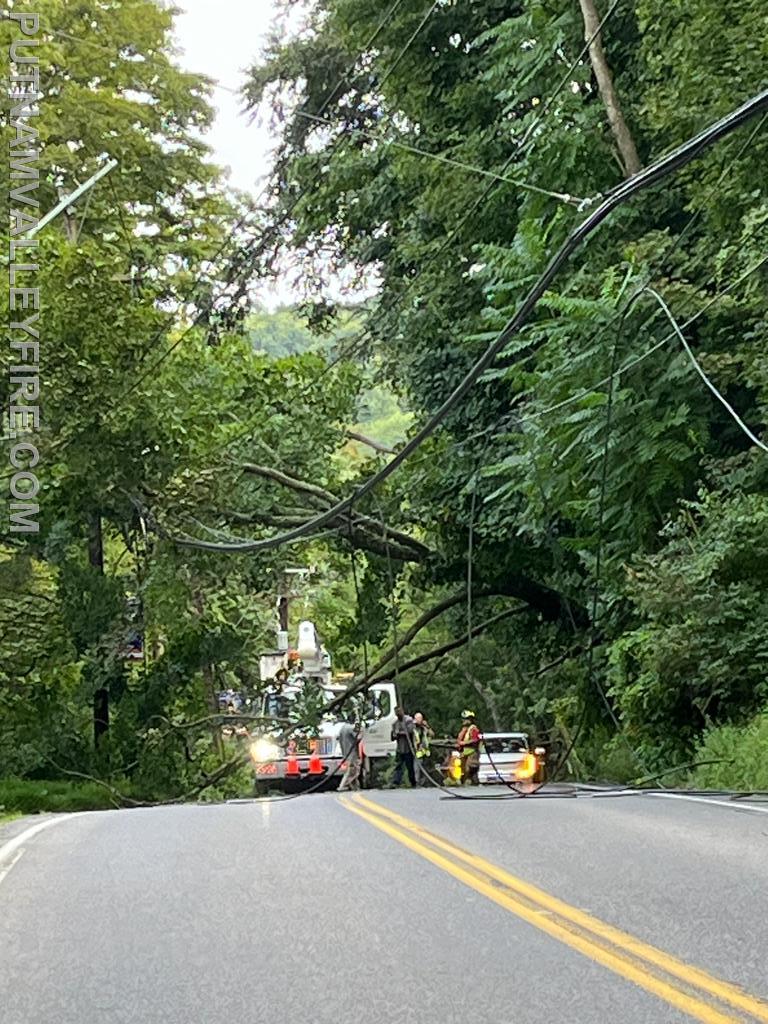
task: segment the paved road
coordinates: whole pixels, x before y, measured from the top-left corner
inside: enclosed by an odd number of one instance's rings
[[[226,1024],[234,1022],[325,1024],[461,1024],[476,1020],[496,1024],[640,1024],[646,1022],[768,1020],[768,813],[644,796],[483,801],[446,800],[430,790],[368,794],[361,800],[321,794],[290,801],[97,813],[67,817],[0,850],[0,1018],[4,1024]]]

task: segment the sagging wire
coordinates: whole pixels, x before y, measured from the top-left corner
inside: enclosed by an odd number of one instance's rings
[[[358,623],[361,629],[362,635],[364,674],[367,679],[369,671],[368,634],[365,625],[357,566],[357,548],[354,540],[353,527],[353,504],[350,504],[348,521],[349,525],[349,538],[351,562],[353,581],[356,599]]]
[[[569,194],[552,191],[530,183],[488,170],[477,165],[452,158],[440,153],[433,153],[415,146],[396,140],[378,136],[373,133],[357,128],[349,128],[346,132],[387,148],[395,148],[452,167],[516,187],[521,190],[544,196],[565,204],[575,206],[580,213],[595,199],[575,197]],[[333,128],[335,123],[329,119],[297,110],[297,116]]]
[[[381,502],[376,497],[376,506],[378,515],[383,527],[383,539],[387,555],[388,577],[392,598],[391,613],[394,658],[395,664],[394,674],[397,680],[400,674],[399,651],[396,623],[396,612],[394,604],[394,576],[389,545],[389,532]],[[462,793],[455,792],[453,787],[449,787],[433,777],[431,772],[425,765],[421,765],[419,771],[431,786],[441,791],[443,799],[461,799],[465,800],[482,799],[500,799],[500,794],[487,794],[472,796]],[[414,771],[416,766],[417,754],[412,736],[406,729],[406,738],[410,748],[410,752],[414,760]],[[468,642],[471,646],[474,633],[469,612]],[[495,765],[491,762],[495,771],[502,777]],[[519,798],[522,794],[517,790],[515,795]],[[368,685],[372,684],[376,680],[369,680]],[[360,607],[358,602],[358,615],[360,615]],[[471,585],[471,575],[467,585]],[[475,477],[477,472],[477,464],[475,470]],[[492,439],[488,438],[487,443]]]
[[[642,290],[653,297],[659,305],[669,320],[688,357],[694,368],[709,389],[734,420],[742,431],[750,440],[755,445],[768,454],[768,446],[757,437],[744,422],[732,406],[713,383],[701,366],[693,352],[690,345],[663,297],[654,288],[647,287]]]
[[[610,431],[610,416],[613,399],[613,388],[614,378],[617,374],[616,359],[617,344],[614,346],[614,350],[610,376],[604,381],[600,383],[609,383],[609,396],[607,413],[606,436],[604,450],[603,467],[601,483],[600,502],[600,530],[598,538],[598,555],[596,565],[596,587],[599,586],[599,580],[600,564],[602,549],[602,529],[604,514],[605,497],[607,474],[607,460]],[[594,679],[594,651],[596,644],[596,625],[597,611],[596,602],[597,595],[595,591],[593,598],[592,631],[591,637],[591,641],[588,648],[590,668],[589,669],[590,674]],[[562,765],[566,763],[571,751],[574,747],[584,721],[585,716],[582,716],[582,720],[577,728],[576,732],[573,737],[567,753],[561,759],[558,771]],[[612,709],[601,687],[598,686],[602,698],[612,716],[615,724],[623,736]],[[630,299],[626,309],[621,314],[622,319],[626,316],[634,302],[640,293],[638,290]],[[683,235],[690,227],[697,214],[688,222],[682,234],[678,238],[672,248],[671,253],[680,242]],[[679,329],[667,308],[665,311],[675,327],[676,333],[680,334]],[[641,289],[644,290],[649,290],[659,301],[663,303],[660,296],[651,289]],[[748,273],[751,273],[766,261],[762,260],[757,266],[752,268]],[[471,633],[471,609],[468,613],[469,617],[469,632]],[[764,446],[750,433],[751,438],[762,447]],[[623,367],[617,372],[622,373],[627,367]],[[749,142],[757,130],[757,128],[751,135]],[[473,488],[473,499],[477,493]],[[639,358],[641,359],[650,353],[650,351],[644,355]],[[661,346],[661,344],[657,345],[652,351]],[[730,407],[726,405],[729,411],[733,412]],[[708,382],[708,386],[715,387]],[[470,592],[470,604],[471,602],[471,589]],[[471,574],[471,567],[468,572]],[[761,126],[765,118],[758,127]],[[604,330],[609,325],[605,325]],[[743,275],[742,279],[746,276],[748,275]],[[471,644],[471,636],[470,637],[470,646]],[[697,317],[701,314],[701,310]],[[634,362],[641,361],[639,359]],[[552,780],[553,782],[556,772]],[[685,344],[685,339],[681,339],[683,340]],[[736,420],[742,425],[740,421]],[[626,737],[624,739],[626,743]]]
[[[588,676],[596,687],[618,733],[625,741],[633,757],[638,757],[626,738],[605,692],[594,671],[595,650],[598,635],[597,631],[604,542],[604,529],[610,444],[613,421],[613,409],[615,393],[614,382],[618,360],[618,350],[622,332],[617,330],[612,350],[606,409],[606,414],[598,509],[598,526],[589,639],[588,643],[587,666]],[[639,763],[647,772],[647,767]]]
[[[760,120],[743,142],[734,156],[725,166],[709,191],[707,198],[687,220],[682,230],[672,241],[663,258],[668,261],[680,247],[710,199],[715,195],[725,179],[760,133],[768,120],[767,113]],[[565,407],[608,383],[606,376],[590,386],[545,409],[526,414],[520,422],[539,419]],[[717,301],[748,278],[767,261],[766,256],[702,307],[681,326],[683,330],[690,326]],[[591,339],[593,344],[614,324],[626,315],[631,305],[649,283],[649,278],[645,283],[637,286],[624,309],[617,310]],[[617,374],[622,375],[665,346],[674,337],[673,333],[660,340],[638,356],[632,356]],[[337,359],[332,361],[319,377],[324,377],[344,356],[340,355]],[[603,18],[603,26],[612,13],[612,7]],[[652,321],[650,316],[640,329],[644,329]],[[711,275],[710,283],[715,280],[715,275]],[[242,436],[251,430],[250,425]],[[235,436],[229,443],[239,438]]]
[[[612,17],[621,0],[614,1],[595,31],[572,62],[552,93],[541,107],[521,139],[505,162],[502,173],[521,156],[534,132],[571,78],[574,70],[583,59],[593,41]],[[461,230],[488,197],[496,183],[492,182],[450,232],[436,253],[427,259],[428,264],[438,259],[449,246]],[[341,79],[328,95],[317,112],[313,115],[297,110],[298,115],[312,119],[322,115],[338,89],[354,68],[356,60],[345,72]],[[370,49],[403,0],[395,0],[395,2],[363,49]],[[312,386],[316,385],[346,354],[341,354],[325,367]],[[406,51],[434,9],[434,4],[417,31],[406,44]],[[579,212],[601,197],[597,196],[590,200],[579,200]],[[242,438],[251,430],[249,426],[241,435],[237,435],[230,443]],[[417,279],[409,284],[406,294],[414,287]],[[380,86],[389,76],[391,70],[384,75]],[[402,59],[405,51],[401,51],[396,64]],[[557,198],[571,198],[552,193]],[[334,147],[341,137],[334,141]]]
[[[588,649],[587,673],[613,720],[618,733],[623,737],[633,756],[637,756],[628,742],[594,670],[594,652],[596,647],[599,593],[601,573],[608,458],[612,424],[612,414],[614,391],[613,383],[617,368],[620,333],[617,333],[612,350],[600,488],[598,512],[598,534]],[[517,797],[529,797],[539,794],[544,787],[556,781],[574,750],[587,716],[586,703],[581,716],[568,746],[548,779],[536,785],[534,789],[523,791],[507,781],[493,762],[492,754],[484,742],[484,747],[492,768],[499,779],[509,788],[514,789]],[[469,627],[468,650],[472,649],[471,617],[472,595],[471,587],[477,488],[477,465],[473,477],[473,488],[467,552],[467,614]],[[546,511],[548,502],[540,476],[535,454],[531,451],[534,472]],[[551,526],[547,531],[556,565],[561,565],[561,553],[551,534]],[[570,601],[566,595],[564,599],[574,633],[578,632]],[[483,448],[483,456],[490,442],[489,438]]]
[[[734,158],[723,170],[711,190],[710,195],[714,194],[732,167],[748,149],[768,118],[768,114],[762,117]],[[569,74],[583,56],[591,42],[590,40],[570,68],[553,94],[547,101],[534,122],[529,127],[529,131],[544,115],[562,87],[567,82]],[[703,208],[704,203],[690,218],[682,231],[673,242],[665,258],[669,258],[680,245],[683,239],[700,215]],[[435,256],[430,257],[430,262],[438,257],[446,246],[451,242],[468,218],[470,213],[486,198],[491,189],[487,189],[468,213],[463,217],[461,222],[450,233],[444,244]],[[576,400],[582,395],[590,394],[588,389],[555,405],[552,409],[530,414],[528,418],[536,418]],[[625,368],[630,368],[649,356],[662,347],[663,341],[653,347],[640,357],[630,361]],[[342,358],[346,358],[346,353],[340,353],[338,357],[327,365],[319,376],[318,381],[337,364]],[[600,32],[612,15],[618,3],[616,0],[603,19],[595,32]],[[598,331],[595,340],[619,317],[623,315],[621,311]],[[383,26],[392,15],[398,5],[396,2],[393,9],[386,17],[375,33],[374,38],[378,35]],[[525,148],[528,136],[528,131],[521,141],[513,156]],[[233,443],[246,435],[252,429],[249,425],[245,431],[231,439],[229,443]],[[331,93],[319,110],[321,115],[327,104],[333,93]],[[592,387],[602,386],[608,381],[602,380]],[[187,535],[184,540],[189,543],[195,540]],[[639,286],[630,302],[643,287]],[[234,539],[227,544],[236,544],[238,540]]]
[[[570,258],[613,212],[636,194],[657,184],[669,175],[686,166],[708,148],[739,127],[768,106],[768,89],[765,89],[679,146],[669,155],[649,166],[618,187],[568,235],[529,290],[514,314],[431,417],[416,431],[392,459],[357,488],[356,497],[362,498],[390,476],[433,434],[449,415],[465,398],[495,360],[527,322],[542,297]],[[233,545],[204,542],[178,541],[179,545],[198,549],[247,553],[274,549],[316,531],[348,510],[351,498],[345,498],[332,507],[314,516],[299,526],[263,539],[245,539]]]
[[[733,157],[726,164],[699,207],[688,219],[682,230],[671,242],[667,250],[661,257],[660,262],[667,262],[680,247],[707,205],[720,188],[723,182],[748,150],[768,120],[767,112],[759,120]],[[622,309],[618,309],[590,338],[592,344],[598,342],[608,329],[617,323],[623,322],[629,311],[649,284],[652,277],[650,273],[645,281],[636,286]],[[523,419],[532,420],[545,416],[587,396],[597,388],[609,383],[609,378],[603,378],[589,388],[582,390],[562,401],[542,410],[527,414]],[[767,256],[714,297],[683,325],[683,330],[702,316],[717,299],[739,285],[766,262]],[[640,356],[634,357],[624,364],[618,372],[622,374],[652,355],[675,336],[671,332]],[[654,319],[653,314],[640,326],[638,333],[645,329]],[[716,278],[716,274],[712,274],[704,285],[705,290]]]
[[[474,543],[477,503],[479,466],[494,438],[488,437],[477,455],[471,479],[472,485],[466,559],[466,585],[467,603],[466,614],[468,670],[473,683],[475,679],[474,666],[473,593]],[[480,742],[484,748],[492,769],[508,789],[514,790],[515,796],[507,794],[492,794],[497,799],[501,797],[508,799],[520,798],[523,794],[501,774],[494,762],[492,755],[481,733]],[[463,794],[463,799],[478,799],[479,795],[471,797]],[[484,800],[489,795],[483,795]]]
[[[607,459],[609,444],[610,432],[609,428],[608,413],[612,411],[615,377],[626,371],[630,364],[626,364],[621,367],[617,368],[617,344],[614,345],[613,352],[611,370],[609,376],[599,383],[609,383],[609,395],[608,395],[606,431],[603,455],[603,464],[601,478],[600,498],[599,507],[599,517],[601,525],[598,548],[600,555],[596,563],[596,574],[599,574],[602,557],[602,522],[604,517],[605,503],[605,490],[607,482]],[[560,759],[548,782],[556,781],[557,777],[567,763],[577,743],[586,720],[586,707],[582,715],[570,740],[568,747]],[[594,653],[597,642],[596,625],[595,627],[597,609],[595,603],[595,594],[593,590],[593,601],[592,624],[590,641],[588,647],[588,653],[589,663],[588,670],[591,678],[595,680],[594,669]],[[766,257],[750,268],[733,284],[729,285],[726,291],[730,290],[744,280],[762,266],[768,261],[768,257]],[[686,323],[691,323],[700,317],[706,309],[718,300],[719,296],[715,296],[696,314]],[[627,316],[631,307],[640,296],[643,293],[639,291],[633,295],[626,309],[622,311],[622,318]],[[484,450],[494,437],[490,432],[492,428],[488,428],[484,431],[479,432],[477,436],[485,435],[486,439],[486,444]],[[601,698],[611,711],[610,705],[601,687],[598,687],[601,693]],[[472,632],[471,627],[471,599],[469,600],[468,621],[470,632]],[[652,778],[647,775],[642,779],[633,785],[642,785],[643,782]],[[635,791],[629,786],[619,787],[622,791]],[[521,417],[518,422],[522,423],[532,417]],[[468,576],[471,581],[472,568],[468,565]],[[673,319],[672,321],[677,333],[680,329]],[[572,611],[569,604],[566,599],[568,610],[572,618]],[[660,347],[669,339],[665,338],[659,345],[654,347]],[[624,736],[619,724],[617,728],[620,735]],[[461,445],[467,442],[469,438],[457,444]],[[478,799],[479,797],[465,797],[465,799]],[[649,289],[658,300],[657,294],[651,289]],[[536,464],[534,468],[538,474],[538,465]],[[612,716],[616,725],[615,712]],[[452,793],[453,797],[458,797],[459,794]],[[632,750],[633,756],[636,756],[636,751]],[[367,688],[369,682],[366,682],[364,688]],[[468,593],[471,594],[471,590],[468,586]],[[355,692],[355,688],[352,688],[350,692]],[[366,669],[366,678],[369,672]],[[541,487],[540,477],[539,479],[539,486]],[[667,313],[667,315],[671,317],[671,313]],[[473,535],[474,526],[471,529]],[[536,793],[541,789],[540,785]],[[383,515],[380,510],[380,517]],[[439,783],[432,783],[439,786]],[[423,459],[427,455],[422,455]],[[554,537],[550,539],[554,542]],[[662,773],[661,777],[667,773]],[[641,355],[640,359],[645,358]],[[626,743],[626,737],[623,737]],[[469,642],[471,647],[471,639]],[[430,781],[433,781],[430,776]]]
[[[382,504],[376,495],[376,505],[378,514],[383,526],[383,539],[386,551],[388,576],[391,598],[391,608],[390,612],[392,627],[393,659],[395,663],[394,673],[396,681],[400,674],[399,647],[397,631],[396,612],[394,589],[394,577],[389,540],[389,533]],[[440,790],[444,788],[441,782],[433,778],[431,772],[424,764],[419,767],[419,776],[423,775],[430,785]],[[412,735],[406,730],[406,738],[410,748],[410,753],[414,760],[414,773],[418,756]],[[452,798],[464,798],[457,794],[449,791]]]
[[[587,676],[596,689],[619,735],[633,757],[647,773],[647,768],[627,739],[620,723],[595,672],[595,651],[598,644],[598,622],[604,539],[604,528],[608,470],[615,390],[614,383],[617,371],[619,343],[623,332],[620,328],[614,338],[608,382],[605,425],[598,504],[597,541],[596,546],[589,633],[587,644]],[[559,760],[552,774],[553,782],[566,765],[575,748],[586,721],[589,706],[585,703],[582,713],[566,750]],[[538,472],[538,465],[533,454],[535,470],[545,507],[547,499]],[[630,300],[621,317],[622,326],[637,297],[637,293]],[[549,533],[556,558],[560,559],[560,549]]]
[[[334,766],[330,773],[323,773],[314,784],[307,788],[301,789],[294,793],[282,794],[275,796],[266,795],[258,797],[239,799],[227,802],[262,803],[279,803],[309,795],[320,790],[341,773],[341,768],[345,760],[342,756]],[[294,731],[290,729],[289,734]],[[244,767],[249,763],[245,762]]]
[[[614,342],[610,375],[592,388],[608,384],[608,399],[600,497],[598,545],[596,563],[596,584],[593,596],[590,637],[588,648],[588,672],[595,685],[619,735],[641,767],[649,771],[627,739],[611,705],[594,672],[594,653],[596,645],[597,591],[602,551],[602,528],[604,511],[611,415],[614,393],[614,379],[617,374],[618,331]],[[645,283],[637,287],[622,310],[600,329],[598,336],[603,333],[617,320],[623,325],[631,309],[644,292],[649,292],[662,307],[695,367],[709,387],[752,441],[764,450],[768,449],[749,429],[710,381],[698,364],[681,330],[661,296]],[[732,162],[724,168],[709,194],[714,193],[733,166],[747,150],[768,119],[767,113],[758,122]],[[668,260],[679,247],[701,213],[702,206],[690,218],[663,258]],[[552,782],[565,765],[574,747],[587,717],[583,713],[568,748],[552,776]],[[662,347],[674,335],[668,335],[648,351],[619,369],[618,373],[622,373]],[[554,411],[573,401],[573,397],[550,408],[519,419],[519,424]],[[532,453],[534,469],[542,498],[546,507],[546,498],[535,457]],[[547,535],[559,561],[560,551],[548,528]],[[688,323],[698,318],[710,304],[706,304]],[[764,258],[747,273],[752,273],[766,262]],[[567,607],[575,629],[569,601]]]

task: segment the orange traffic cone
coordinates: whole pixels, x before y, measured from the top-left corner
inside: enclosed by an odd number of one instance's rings
[[[311,754],[309,761],[308,772],[314,775],[321,774],[325,771],[319,754],[316,751]]]
[[[293,776],[300,775],[300,769],[298,759],[295,755],[291,755],[287,759],[285,774]]]

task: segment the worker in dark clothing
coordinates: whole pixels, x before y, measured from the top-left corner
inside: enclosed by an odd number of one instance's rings
[[[342,757],[346,763],[347,767],[339,787],[339,792],[360,788],[359,779],[361,768],[359,725],[355,723],[354,716],[350,715],[340,727],[338,738]]]
[[[457,747],[461,756],[461,772],[463,785],[479,785],[479,758],[482,735],[475,722],[475,715],[473,711],[465,710],[462,714],[462,727],[457,738]]]
[[[410,716],[406,715],[401,707],[396,707],[395,712],[396,718],[391,731],[391,738],[396,744],[395,767],[393,778],[393,785],[399,788],[403,779],[403,769],[406,770],[411,787],[415,787],[416,783],[414,764],[414,752],[413,737],[414,725],[413,720]]]

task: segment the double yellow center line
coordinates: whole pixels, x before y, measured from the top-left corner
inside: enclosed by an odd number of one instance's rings
[[[429,831],[418,824],[356,793],[353,797],[340,798],[344,806],[418,855],[528,923],[704,1024],[730,1024],[743,1020],[768,1022],[768,1004],[730,983],[723,981],[607,924],[524,881],[486,860]]]

